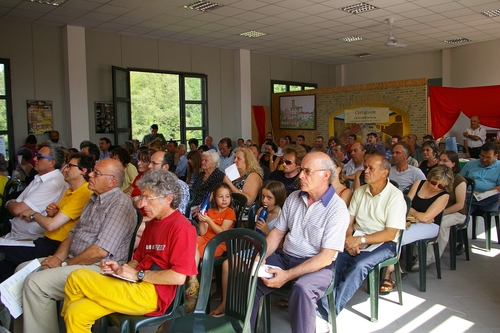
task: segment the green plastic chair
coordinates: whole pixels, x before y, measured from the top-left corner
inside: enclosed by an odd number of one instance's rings
[[[467,230],[470,218],[470,212],[472,199],[468,201],[466,212],[466,216],[463,224],[451,226],[450,231],[449,237],[450,261],[450,270],[456,270],[456,255],[457,251],[456,249],[457,237],[457,233],[459,230],[463,233],[466,257],[466,261],[470,261],[470,251]],[[475,188],[475,182],[472,178],[464,177],[467,182],[467,195],[472,196],[474,192]]]
[[[485,246],[486,252],[491,252],[491,232],[492,220],[494,217],[497,233],[497,240],[500,245],[500,210],[493,212],[487,212],[477,209],[472,215],[472,239],[477,239],[476,231],[476,227],[477,219],[479,216],[483,217],[484,222],[485,238]],[[469,249],[467,243],[466,251],[466,255],[469,256]],[[464,239],[466,239],[466,235],[464,235]],[[466,177],[467,180],[471,178]],[[466,258],[469,260],[469,257]]]
[[[190,196],[188,204],[187,204],[184,212],[182,213],[186,216],[184,217],[190,218],[191,213],[191,209],[192,203],[194,199],[196,196],[196,190],[192,188],[189,188],[189,196]]]
[[[236,222],[234,228],[240,228],[242,223],[242,219],[247,205],[247,198],[245,195],[238,193],[232,193],[232,205],[236,215]]]
[[[368,292],[370,295],[371,315],[370,319],[373,323],[378,321],[378,304],[380,293],[380,273],[382,268],[387,266],[394,265],[395,267],[396,285],[397,285],[399,300],[399,305],[403,305],[402,296],[402,281],[400,267],[399,258],[401,251],[401,247],[404,230],[400,230],[399,239],[394,257],[388,259],[378,264],[369,272],[368,277]],[[407,206],[407,215],[411,207],[411,199],[407,195],[403,195]]]
[[[252,274],[252,268],[258,255],[260,256],[257,266],[257,270],[266,252],[267,245],[263,236],[251,230],[243,229],[231,229],[218,234],[207,244],[201,265],[201,276],[198,300],[194,311],[188,315],[174,319],[164,326],[164,332],[194,333],[207,332],[251,332],[250,317],[255,296],[258,277]],[[205,311],[209,300],[214,262],[214,255],[217,245],[226,242],[228,257],[229,269],[226,307],[224,316],[218,317],[207,315]]]

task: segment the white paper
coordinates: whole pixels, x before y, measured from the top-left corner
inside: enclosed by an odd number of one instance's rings
[[[22,298],[23,284],[26,277],[33,272],[41,268],[40,263],[38,259],[34,259],[27,265],[2,283],[0,285],[1,302],[7,307],[12,317],[17,318],[23,313],[22,306]]]
[[[0,246],[18,246],[31,247],[35,247],[35,244],[32,242],[34,241],[19,241],[2,238],[0,238]]]
[[[495,189],[480,193],[475,193],[474,196],[478,202],[479,201],[480,201],[497,194],[500,193]]]
[[[371,252],[377,248],[382,245],[382,243],[378,243],[376,244],[362,244],[360,247],[360,251],[365,252],[363,251],[370,252]],[[361,232],[357,230],[356,230],[353,235],[354,236],[363,236],[365,235]]]
[[[116,274],[112,273],[101,272],[102,275],[113,277],[126,281],[135,283],[138,281],[134,280],[124,277],[120,276]]]
[[[238,170],[235,164],[234,163],[225,169],[225,173],[230,180],[232,181],[241,177]]]

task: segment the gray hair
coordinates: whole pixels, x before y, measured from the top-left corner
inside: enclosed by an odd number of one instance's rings
[[[203,153],[202,155],[210,156],[215,165],[216,168],[219,168],[220,164],[220,159],[219,155],[215,150],[211,149]]]
[[[181,201],[182,195],[182,187],[178,184],[177,179],[171,172],[161,169],[163,170],[151,171],[143,175],[137,184],[141,191],[149,190],[154,193],[155,196],[160,197],[165,197],[169,195],[173,196],[172,202],[170,204],[171,209],[177,209]]]
[[[54,169],[60,169],[63,164],[64,162],[65,164],[65,156],[64,152],[61,148],[56,146],[53,144],[44,144],[38,147],[38,151],[42,149],[44,147],[48,147],[50,151],[48,155],[53,158],[54,158],[55,163],[54,165]]]
[[[326,157],[320,159],[322,166],[321,164],[321,169],[324,169],[330,172],[329,182],[330,184],[337,175],[336,170],[337,167],[332,160],[328,155],[324,154]]]

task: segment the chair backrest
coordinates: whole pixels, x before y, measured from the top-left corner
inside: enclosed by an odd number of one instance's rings
[[[254,202],[253,204],[249,206],[247,218],[247,229],[253,230],[255,229],[255,225],[256,213],[258,209],[258,207],[256,203]]]
[[[189,219],[189,220],[191,223],[196,229],[197,236],[199,236],[199,225],[196,220],[192,219]]]
[[[196,195],[196,190],[192,188],[189,188],[189,201],[187,205],[184,213],[185,217],[190,218],[191,210],[192,203]]]
[[[206,247],[201,265],[201,274],[199,294],[195,310],[195,313],[204,313],[209,299],[212,280],[212,274],[214,263],[214,257],[215,251],[218,245],[225,242],[227,249],[229,269],[228,270],[228,279],[225,314],[244,322],[243,328],[243,332],[250,332],[250,318],[256,290],[256,286],[258,278],[257,274],[253,275],[254,263],[259,255],[259,257],[256,268],[258,270],[267,250],[267,245],[264,237],[253,230],[243,229],[229,229],[218,234],[210,240]]]
[[[399,188],[399,185],[396,181],[389,179],[390,183],[392,184],[397,188]]]
[[[12,199],[16,199],[25,189],[25,184],[19,180],[11,180],[6,184],[4,188],[3,199],[3,203],[0,208],[0,237],[10,232],[11,225],[9,220],[13,218],[12,215],[5,206],[6,202]]]
[[[466,203],[466,216],[465,220],[464,222],[467,226],[470,218],[470,214],[472,199],[476,185],[474,179],[464,176],[465,179],[467,183]]]
[[[140,211],[141,210],[136,210],[137,216],[137,222],[133,232],[132,235],[129,247],[128,257],[128,261],[130,261],[132,258],[134,250],[135,241],[138,229],[142,223],[143,217]]]
[[[240,228],[241,227],[241,223],[244,212],[247,205],[247,197],[244,195],[240,193],[232,193],[232,205],[236,215],[236,223],[234,227],[236,228]]]

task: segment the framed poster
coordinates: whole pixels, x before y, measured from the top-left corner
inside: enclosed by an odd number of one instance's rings
[[[280,97],[280,129],[298,129],[315,130],[316,126],[315,95],[299,95],[297,96],[284,96]]]
[[[28,134],[40,134],[48,132],[53,129],[53,101],[44,100],[27,100],[28,126]]]
[[[95,102],[96,127],[96,133],[114,133],[114,118],[113,103],[107,102]]]

